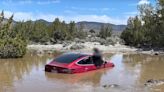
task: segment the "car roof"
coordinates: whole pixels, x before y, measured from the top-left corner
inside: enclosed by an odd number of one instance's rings
[[[73,62],[73,61],[83,57],[88,56],[88,54],[78,53],[66,53],[56,58],[55,59],[56,62],[65,63],[69,63]]]
[[[79,58],[87,56],[89,56],[89,54],[81,53],[66,53],[62,55],[66,55],[73,56]]]

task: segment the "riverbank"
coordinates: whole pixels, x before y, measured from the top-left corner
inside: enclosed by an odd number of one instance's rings
[[[94,48],[98,48],[104,53],[119,53],[130,54],[128,53],[133,54],[138,54],[136,53],[141,54],[139,53],[144,54],[149,54],[153,55],[164,54],[164,52],[162,51],[147,50],[147,51],[137,48],[127,46],[123,45],[122,45],[118,43],[114,45],[101,45],[100,43],[96,42],[89,42],[79,43],[73,42],[69,44],[63,43],[65,44],[61,44],[47,45],[39,45],[41,44],[33,45],[28,45],[27,48],[28,50],[37,51],[38,53],[42,53],[46,51],[46,52],[51,53],[55,51],[62,52],[71,52],[69,51],[74,52],[92,52],[93,47]]]

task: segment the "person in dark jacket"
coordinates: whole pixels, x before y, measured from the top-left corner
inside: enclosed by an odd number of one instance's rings
[[[92,58],[94,65],[98,68],[100,68],[104,61],[102,59],[102,55],[100,51],[98,50],[100,49],[94,48],[93,50],[93,54]]]

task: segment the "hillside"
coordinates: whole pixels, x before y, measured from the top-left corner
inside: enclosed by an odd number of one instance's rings
[[[108,25],[112,27],[113,31],[122,32],[126,27],[126,25],[117,25],[109,23],[93,22],[81,21],[83,22],[77,22],[76,24],[78,28],[82,23],[84,25],[84,29],[87,30],[91,30],[92,29],[96,31],[96,32],[99,31],[102,25],[106,25],[107,26]]]
[[[112,26],[113,30],[113,32],[115,32],[119,33],[123,31],[126,27],[126,25],[117,25],[109,23],[94,22],[93,22],[84,21],[78,22],[77,21],[76,25],[78,29],[81,23],[82,24],[84,25],[84,30],[87,31],[91,30],[92,29],[96,31],[96,32],[100,31],[100,29],[102,25],[106,25],[107,27],[107,25]],[[37,20],[36,21],[40,22],[38,21],[46,23],[48,25],[49,25],[53,22],[49,22],[45,20],[41,19]],[[14,25],[16,22],[17,21],[14,21]],[[7,20],[6,18],[5,20]],[[35,22],[34,20],[33,22]]]

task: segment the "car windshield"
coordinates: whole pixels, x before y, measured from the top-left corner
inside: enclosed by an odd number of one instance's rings
[[[84,56],[88,56],[87,55],[81,54],[66,54],[62,55],[58,57],[55,59],[54,60],[54,61],[62,63],[67,63],[68,64],[74,61],[74,60],[78,60],[76,59],[80,58]]]

